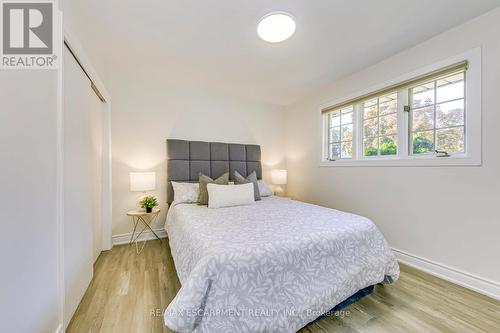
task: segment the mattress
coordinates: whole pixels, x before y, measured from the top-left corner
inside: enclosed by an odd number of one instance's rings
[[[181,287],[177,294],[165,311],[164,320],[167,326],[177,332],[295,332],[359,291],[378,283],[393,283],[399,277],[399,268],[395,257],[383,236],[373,222],[364,217],[336,210],[278,197],[266,197],[252,205],[215,209],[193,204],[172,204],[165,224],[174,261]]]

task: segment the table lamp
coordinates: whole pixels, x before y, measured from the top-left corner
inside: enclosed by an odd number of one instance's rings
[[[156,197],[150,196],[146,196],[146,192],[155,190],[156,186],[156,176],[155,172],[130,172],[130,190],[134,192],[143,192],[139,205],[146,210],[147,213],[150,213],[154,207],[158,205]]]
[[[278,188],[275,194],[283,196],[284,195],[284,191],[281,185],[286,185],[287,183],[287,170],[284,170],[276,169],[271,171],[271,180],[272,184],[277,185],[278,185]]]
[[[156,176],[155,172],[130,172],[130,191],[137,192],[143,192],[144,194],[148,191],[152,191],[156,189]]]

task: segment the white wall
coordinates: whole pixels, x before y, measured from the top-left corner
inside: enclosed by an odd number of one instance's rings
[[[500,89],[500,46],[498,35],[500,28],[500,8],[390,58],[382,62],[331,84],[306,100],[288,108],[286,137],[289,178],[288,189],[292,196],[303,200],[360,214],[371,218],[380,228],[394,248],[500,283],[500,266],[497,261],[500,250],[500,218],[498,214],[498,205],[500,197],[500,155],[498,147],[498,126],[500,119],[498,96]],[[483,152],[483,165],[479,167],[338,167],[318,168],[320,155],[319,105],[363,90],[438,61],[474,48],[482,47],[483,68],[482,72]]]
[[[64,327],[66,327],[84,294],[93,276],[93,263],[101,251],[101,174],[102,132],[101,120],[102,116],[101,103],[90,87],[90,82],[67,49],[65,47],[64,54],[64,210],[64,270],[65,292]]]
[[[0,201],[2,205],[0,216],[2,223],[2,239],[0,243],[0,261],[2,265],[0,277],[0,322],[2,332],[55,332],[59,324],[58,253],[58,237],[56,203],[57,158],[57,71],[4,70],[0,72],[0,164]]]
[[[107,70],[106,55],[108,54],[111,41],[107,39],[97,38],[95,37],[102,34],[102,26],[98,23],[98,18],[102,13],[92,10],[91,2],[99,3],[100,7],[109,5],[98,0],[59,0],[59,4],[64,14],[64,25],[65,33],[70,32],[76,34],[72,37],[77,37],[80,48],[81,47],[92,66],[99,75],[99,77],[105,83],[107,83]],[[78,54],[79,58],[83,54]],[[93,77],[94,81],[98,78]]]
[[[281,108],[267,104],[261,104],[247,101],[192,87],[177,87],[174,83],[168,82],[168,78],[158,78],[151,72],[134,73],[134,69],[117,69],[112,72],[111,94],[113,98],[112,129],[113,155],[113,235],[131,232],[131,222],[126,215],[127,210],[136,209],[140,194],[129,191],[129,172],[138,170],[155,171],[157,176],[157,189],[153,194],[158,196],[163,211],[154,228],[163,227],[165,219],[166,197],[166,138],[244,143],[254,143],[262,145],[262,153],[264,172],[264,177],[268,177],[270,168],[284,167],[284,114]]]

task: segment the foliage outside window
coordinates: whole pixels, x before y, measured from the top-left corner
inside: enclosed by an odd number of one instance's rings
[[[397,92],[371,99],[362,103],[363,117],[363,148],[364,156],[385,156],[397,154]]]
[[[329,159],[333,160],[340,159],[352,158],[353,148],[353,110],[352,106],[351,106],[335,111],[329,114]]]
[[[434,153],[435,150],[444,151],[448,153],[465,153],[465,72],[460,72],[424,83],[410,89],[411,115],[411,141],[412,145],[411,150],[413,154],[423,154]]]

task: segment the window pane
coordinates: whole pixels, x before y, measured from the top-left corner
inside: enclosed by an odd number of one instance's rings
[[[341,113],[343,114],[351,112],[353,112],[353,105],[352,105],[350,106],[349,106],[345,108],[341,109]]]
[[[379,99],[379,103],[382,104],[396,100],[397,100],[397,92],[394,92],[394,93],[383,96],[382,95]]]
[[[340,156],[340,143],[336,143],[334,144],[330,144],[330,150],[329,148],[330,154],[330,158],[333,159],[338,159]]]
[[[364,111],[364,119],[372,118],[377,116],[378,115],[377,104],[377,99],[372,99],[374,100],[370,100],[364,103],[363,109]]]
[[[412,102],[413,100],[412,106],[413,108],[417,108],[425,106],[434,104],[434,82],[431,82],[426,84],[418,86],[412,89]]]
[[[339,142],[340,140],[340,127],[334,127],[330,129],[330,134],[329,141],[330,143],[335,142]]]
[[[462,98],[464,97],[464,73],[460,73],[441,79],[437,80],[437,103]]]
[[[344,141],[351,141],[353,136],[353,125],[351,124],[349,125],[343,125],[342,128],[342,135],[341,140]]]
[[[341,158],[351,158],[352,156],[352,142],[342,142],[341,153]]]
[[[372,118],[374,119],[365,120],[364,123],[364,136],[367,137],[374,137],[378,136],[378,118]]]
[[[369,138],[364,140],[364,156],[374,156],[378,155],[378,138]]]
[[[413,153],[416,154],[420,154],[432,152],[434,151],[434,138],[433,131],[427,131],[423,132],[419,132],[413,133]]]
[[[440,104],[436,106],[436,123],[437,121],[436,127],[439,128],[446,127],[459,126],[464,124],[464,100],[458,100],[456,101]]]
[[[464,127],[458,127],[454,128],[436,130],[437,149],[445,151],[449,153],[455,153],[464,151]]]
[[[380,140],[380,154],[385,156],[390,155],[395,155],[397,154],[397,150],[396,137],[394,136],[388,136],[386,137],[382,137]]]
[[[393,93],[395,94],[388,95],[380,98],[380,105],[379,109],[380,115],[388,114],[397,112],[397,93]]]
[[[353,122],[353,112],[348,112],[350,113],[342,113],[341,119],[341,123],[344,124],[348,124]]]
[[[420,131],[429,129],[433,129],[434,125],[434,111],[433,107],[428,107],[420,109],[414,110],[413,109],[412,115],[413,113],[412,124],[412,131]]]
[[[397,130],[397,116],[394,114],[390,115],[386,116],[380,117],[380,135],[391,135],[396,134]]]
[[[330,127],[339,126],[340,124],[340,111],[339,113],[338,111],[331,114],[330,115]]]

